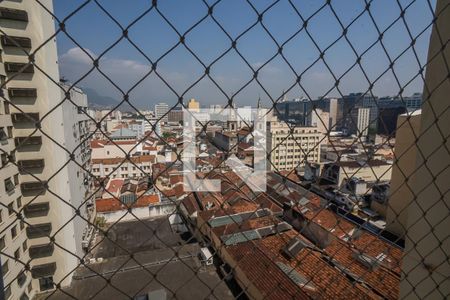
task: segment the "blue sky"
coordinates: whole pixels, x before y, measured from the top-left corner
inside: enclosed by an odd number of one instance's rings
[[[255,81],[240,92],[235,94],[253,75],[250,69],[235,51],[231,51],[212,66],[210,74],[228,96],[235,95],[234,99],[240,105],[255,105],[259,95],[265,104],[270,104],[270,97],[276,99],[294,84],[297,78],[279,55],[260,70],[258,77],[266,92]],[[194,97],[204,104],[226,104],[227,98],[207,77],[186,91],[204,72],[204,67],[181,45],[158,62],[158,72],[180,96],[184,94],[185,99]],[[123,31],[92,1],[65,22],[69,34],[82,48],[96,58],[121,37]],[[118,44],[101,56],[100,68],[123,92],[128,92],[150,69],[150,62],[124,38]],[[155,60],[179,41],[178,35],[155,11],[151,11],[134,24],[129,31],[129,37],[148,58]],[[229,47],[232,42],[209,17],[186,35],[186,43],[205,64],[209,64]],[[223,0],[214,7],[213,15],[226,30],[232,38],[236,38],[257,19],[257,14],[247,2],[242,0]],[[201,0],[158,0],[158,8],[181,34],[207,14],[207,6]],[[301,28],[303,23],[287,0],[277,2],[264,14],[263,23],[280,45]],[[278,48],[259,23],[238,40],[237,48],[253,68],[258,68],[276,53]],[[60,70],[61,75],[74,82],[83,76],[92,66],[91,59],[69,38],[60,32],[57,37]],[[178,97],[156,76],[152,74],[130,91],[130,101],[140,108],[151,108],[158,102],[176,103]],[[296,86],[288,92],[288,98],[307,96],[313,98],[325,95],[334,85],[334,80],[325,64],[320,61],[304,73],[300,82],[303,88]],[[300,74],[319,56],[319,51],[304,30],[284,46],[283,53],[294,69]],[[308,21],[308,31],[320,49],[326,48],[342,34],[342,30],[330,8],[326,7]],[[137,0],[130,1],[108,0],[98,1],[125,28],[149,8],[151,1]],[[347,37],[357,52],[362,54],[379,36],[369,15],[366,13],[349,27]],[[338,78],[355,62],[356,56],[344,38],[326,51],[324,59]],[[417,0],[405,11],[405,18],[412,35],[416,36],[428,26],[433,16],[426,0]],[[375,80],[389,67],[389,60],[379,43],[363,55],[361,63],[370,81]],[[408,47],[411,41],[401,19],[384,34],[383,42],[392,60]],[[373,0],[370,10],[380,31],[384,30],[399,16],[401,9],[395,0]],[[416,75],[420,67],[411,48],[401,56],[393,67],[402,87]],[[364,10],[365,0],[333,0],[332,6],[344,26],[350,23]],[[97,70],[81,80],[77,85],[95,89],[99,94],[121,99],[121,92],[103,77]],[[339,89],[343,94],[367,90],[369,85],[359,67],[355,67],[340,80]],[[400,89],[392,73],[388,72],[374,84],[374,93],[379,96],[397,94]],[[318,0],[291,1],[306,20],[325,2]],[[61,19],[81,5],[83,1],[54,0],[55,15]],[[415,48],[420,64],[425,64],[430,32],[429,28],[417,40]],[[406,95],[422,90],[421,78],[417,78],[404,88]],[[266,0],[252,0],[253,7],[260,12],[275,2]],[[339,96],[339,92],[334,88],[326,96]],[[411,1],[403,1],[399,3],[405,8]]]

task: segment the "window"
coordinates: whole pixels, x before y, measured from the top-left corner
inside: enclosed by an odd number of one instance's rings
[[[3,221],[2,214],[3,214],[3,210],[1,208],[0,210],[0,223],[4,222]]]
[[[52,228],[51,223],[44,223],[42,224],[37,224],[29,226],[26,229],[28,238],[35,238],[44,237],[50,235],[51,233]]]
[[[45,291],[53,288],[53,279],[51,275],[50,277],[48,277],[40,278],[39,281],[40,291]]]
[[[12,134],[13,127],[11,126],[9,126],[7,127],[8,137],[11,138],[13,137],[13,132]]]
[[[21,197],[18,197],[16,200],[17,207],[20,208],[22,207]]]
[[[19,300],[29,300],[29,299],[28,295],[24,292],[21,296]]]
[[[4,102],[4,113],[8,115],[9,114],[10,114],[9,104],[8,102]]]
[[[25,273],[26,272],[21,272],[17,277],[17,282],[20,288],[21,287],[25,284],[25,283],[27,279],[27,277]]]
[[[16,174],[14,176],[14,184],[17,186],[19,183],[19,176],[20,175]]]
[[[23,230],[25,226],[25,223],[22,221],[20,221],[20,230]]]
[[[5,276],[9,271],[9,266],[8,262],[9,263],[7,259],[2,265],[2,275]]]
[[[6,165],[8,162],[8,158],[6,153],[2,153],[1,156],[1,165],[2,167]]]
[[[8,178],[4,180],[4,183],[6,192],[11,193],[13,190],[14,192],[15,187],[12,181],[11,182],[11,178]]]
[[[4,142],[7,141],[8,137],[5,132],[4,128],[2,126],[0,129],[0,141]]]
[[[5,236],[2,236],[0,239],[0,250],[2,250],[6,247],[5,240]]]
[[[22,245],[22,249],[24,253],[28,248],[27,241],[25,240]]]
[[[11,289],[10,284],[4,291],[4,295],[5,299],[9,299],[11,296]]]
[[[25,205],[24,209],[24,213],[27,218],[38,217],[47,215],[49,210],[49,202],[44,202],[42,203],[31,203],[27,205]]]
[[[14,252],[14,256],[16,260],[20,260],[20,248],[19,248]]]
[[[15,224],[11,229],[11,234],[13,240],[17,235],[17,229]]]
[[[12,201],[9,205],[8,203],[8,214],[10,215],[14,214],[14,204]]]

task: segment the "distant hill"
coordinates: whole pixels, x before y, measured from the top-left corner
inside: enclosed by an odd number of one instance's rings
[[[89,106],[97,108],[110,108],[118,104],[119,101],[113,98],[112,97],[99,95],[94,89],[85,87],[84,86],[83,91],[87,94]]]
[[[111,109],[116,106],[119,102],[120,101],[112,97],[107,96],[103,96],[97,93],[97,91],[91,88],[86,88],[86,87],[82,90],[87,94],[89,107],[97,109]],[[126,111],[135,112],[135,110],[127,103],[123,103],[118,109],[123,112],[128,112]]]

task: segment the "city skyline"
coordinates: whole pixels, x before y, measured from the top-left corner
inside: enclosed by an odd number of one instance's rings
[[[62,33],[57,35],[58,50],[61,75],[83,88],[94,89],[100,95],[122,100],[122,94],[95,69],[81,81],[76,81],[92,68],[92,61],[88,54],[95,59],[106,49],[117,42],[122,35],[122,30],[94,3],[89,3],[64,23],[69,35],[75,35],[81,49]],[[271,104],[270,97],[276,101],[285,90],[288,98],[308,97],[313,99],[322,96],[335,97],[352,92],[367,92],[370,85],[357,65],[339,81],[340,92],[333,88],[335,81],[322,61],[318,62],[302,76],[300,83],[304,89],[297,85],[289,90],[297,78],[279,54],[259,71],[258,78],[269,95],[253,81],[233,98],[238,105],[253,104],[260,95],[263,104]],[[137,45],[135,49],[126,39],[121,40],[99,59],[100,69],[125,93],[151,70],[150,63],[143,54],[154,61],[178,42],[179,37],[153,8],[129,28],[128,37]],[[157,64],[157,71],[179,95],[204,74],[204,68],[184,46],[180,45]],[[208,16],[204,21],[185,36],[186,45],[207,65],[231,46],[231,41]],[[235,51],[231,50],[210,68],[210,75],[222,89],[230,97],[253,77],[252,71]],[[248,61],[252,68],[257,69],[278,52],[278,48],[259,23],[237,41],[237,48]],[[263,17],[263,22],[280,45],[302,27],[301,19],[288,1],[279,1]],[[233,40],[258,17],[246,2],[218,3],[213,10],[213,15],[229,34]],[[151,74],[129,93],[130,102],[140,108],[150,108],[161,101],[173,106],[179,99],[155,74]],[[430,29],[426,21],[431,13],[426,2],[409,4],[405,1],[399,1],[405,10],[405,20],[414,37],[423,31],[413,47],[422,66],[425,62],[426,52]],[[283,46],[283,54],[299,74],[320,56],[320,52],[304,30]],[[342,35],[342,29],[330,9],[326,8],[309,20],[307,30],[322,51]],[[158,2],[158,8],[162,13],[169,12],[168,19],[182,35],[194,21],[208,15],[207,7],[199,1],[181,5],[180,10],[170,10],[175,2]],[[348,28],[347,37],[359,55],[380,37],[367,11]],[[356,57],[346,40],[342,38],[325,52],[324,59],[332,68],[332,72],[338,77],[351,67]],[[372,83],[389,67],[389,61],[379,42],[362,56],[361,65]],[[223,104],[229,101],[211,80],[204,78],[183,96],[184,100],[195,98],[205,104]],[[392,60],[412,43],[404,25],[398,22],[384,33],[382,41]],[[369,8],[377,23],[378,29],[382,31],[398,18],[399,5],[390,1],[374,1]],[[125,13],[115,1],[102,3],[102,7],[125,27],[150,7],[147,2],[136,2]],[[418,64],[410,48],[394,64],[393,69],[402,87],[417,75]],[[373,93],[378,96],[397,95],[400,89],[392,72],[388,71],[373,84]],[[333,8],[345,27],[363,11],[366,6],[362,0],[358,5],[333,2]],[[314,1],[293,4],[305,19],[321,6]],[[55,1],[55,15],[62,19],[81,2],[76,2],[70,5]],[[416,92],[423,92],[420,76],[404,87],[404,94],[409,96]],[[267,1],[258,1],[254,6],[260,12],[269,5]],[[238,22],[232,21],[235,11],[244,16]],[[78,34],[89,29],[91,35]],[[204,43],[206,37],[211,43]]]

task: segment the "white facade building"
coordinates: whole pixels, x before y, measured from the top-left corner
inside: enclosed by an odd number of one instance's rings
[[[155,116],[157,120],[161,120],[158,122],[163,122],[167,123],[168,121],[168,117],[169,105],[165,103],[160,103],[155,105]]]
[[[64,86],[65,90],[70,93],[70,98],[73,103],[66,101],[62,104],[64,122],[65,144],[66,149],[73,153],[73,159],[67,166],[69,172],[71,201],[72,205],[79,209],[81,217],[77,217],[73,220],[75,229],[76,253],[80,256],[84,255],[82,245],[83,234],[89,224],[84,220],[89,218],[88,209],[88,204],[94,205],[92,201],[85,203],[86,196],[89,196],[89,186],[91,174],[89,174],[90,166],[90,157],[91,155],[89,137],[90,120],[87,109],[88,104],[87,95],[80,89],[75,87],[69,90],[69,86]],[[66,161],[70,161],[70,155],[66,152]],[[65,98],[64,92],[62,92],[61,99]],[[72,214],[76,214],[75,209]]]
[[[320,162],[320,145],[323,134],[318,131],[317,127],[295,127],[292,132],[286,122],[267,122],[268,125],[267,130],[267,151],[270,151],[270,163],[267,164],[271,170],[291,170],[299,166],[303,166],[306,161],[311,162]]]
[[[361,135],[361,137],[366,138],[368,134],[370,121],[371,108],[354,108],[356,109],[352,110],[351,117],[352,115],[352,121],[351,134],[356,134],[357,136]]]
[[[0,171],[2,182],[1,201],[8,205],[12,204],[9,212],[3,208],[1,212],[3,225],[18,218],[14,211],[24,215],[25,223],[18,222],[0,235],[0,246],[4,240],[3,252],[10,256],[1,256],[6,299],[32,299],[37,292],[53,289],[56,282],[62,287],[70,284],[74,270],[80,263],[74,254],[78,254],[76,222],[70,219],[75,213],[70,205],[76,206],[83,194],[79,196],[73,193],[80,181],[73,179],[74,170],[71,165],[65,166],[70,156],[62,147],[69,149],[74,144],[80,142],[68,133],[80,135],[78,115],[75,107],[75,117],[72,111],[74,106],[69,102],[57,106],[62,99],[62,87],[58,85],[59,77],[55,39],[46,40],[55,33],[54,21],[50,14],[44,7],[51,12],[53,8],[52,1],[44,0],[39,3],[34,1],[4,1],[0,2],[1,53],[0,72],[2,84],[8,79],[3,93],[8,95],[9,101],[17,107],[9,106],[11,116],[0,116],[0,124],[7,136],[7,143],[2,141],[1,152],[8,153],[15,149],[15,161],[20,167],[20,174],[11,164]],[[74,159],[82,159],[82,147],[74,152]],[[27,52],[34,52],[34,64],[30,64]],[[28,261],[30,265],[30,271],[19,273]],[[45,71],[45,75],[33,65]]]

